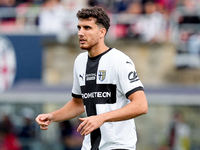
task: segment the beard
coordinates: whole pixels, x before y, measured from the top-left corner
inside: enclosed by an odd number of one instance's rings
[[[79,47],[83,50],[89,50],[90,48],[90,47],[85,45],[79,44]]]
[[[90,42],[87,42],[83,44],[79,43],[79,47],[83,50],[90,50],[98,44],[98,42],[94,41]]]

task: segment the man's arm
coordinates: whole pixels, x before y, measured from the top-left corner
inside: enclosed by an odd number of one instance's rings
[[[83,101],[82,99],[72,98],[72,100],[67,103],[61,108],[57,110],[47,114],[41,114],[37,116],[35,120],[39,124],[41,129],[43,130],[47,130],[49,125],[53,122],[55,122],[67,120],[71,119],[78,116],[84,112],[84,106]]]
[[[107,114],[104,114],[101,116],[105,117],[105,122],[109,122],[120,121],[129,119],[134,118],[141,115],[146,114],[148,111],[148,106],[146,98],[144,91],[140,90],[142,91],[138,91],[132,94],[127,98],[132,102],[122,108],[112,112],[108,112]]]
[[[121,121],[129,119],[134,118],[143,114],[146,114],[148,111],[148,106],[146,98],[144,91],[137,91],[129,96],[129,98],[131,102],[127,105],[120,109],[95,116],[88,117],[84,118],[80,118],[80,119],[82,122],[79,126],[77,130],[77,131],[81,131],[81,135],[86,135],[90,133],[94,130],[100,127],[103,123],[108,122]]]

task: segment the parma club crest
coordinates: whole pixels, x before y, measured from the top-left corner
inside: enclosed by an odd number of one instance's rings
[[[2,92],[10,88],[12,85],[14,81],[16,70],[16,60],[14,48],[12,44],[7,38],[0,36],[0,92]]]
[[[98,77],[100,81],[103,81],[105,79],[106,75],[106,70],[99,70]]]

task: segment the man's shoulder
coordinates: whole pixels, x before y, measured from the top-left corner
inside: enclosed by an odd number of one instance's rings
[[[118,49],[114,48],[111,48],[111,50],[109,52],[110,55],[116,55],[123,54],[123,52]]]
[[[85,64],[87,62],[88,54],[87,52],[83,52],[79,54],[78,55],[75,60],[74,63],[75,66],[79,65],[78,66]]]
[[[77,57],[84,57],[88,56],[88,52],[87,51],[79,53]]]
[[[116,59],[120,59],[118,58],[122,59],[123,58],[127,58],[128,56],[123,52],[122,51],[115,48],[112,48],[111,52],[110,50],[110,56],[111,54],[112,58]]]
[[[79,54],[78,55],[76,58],[76,60],[80,60],[81,59],[89,57],[88,56],[88,52],[83,52]]]

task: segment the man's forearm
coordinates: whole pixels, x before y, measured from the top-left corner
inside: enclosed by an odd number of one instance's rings
[[[131,101],[132,102],[122,108],[114,111],[108,112],[104,114],[102,114],[98,117],[102,117],[105,121],[103,122],[108,122],[121,121],[131,119],[136,117],[147,113],[148,111],[148,106],[147,101],[145,95],[143,91],[139,91],[137,92],[129,97],[129,98]]]
[[[67,103],[61,108],[55,111],[50,113],[51,115],[52,113],[52,121],[57,122],[71,119],[80,115],[84,112],[84,107],[83,100],[81,99],[78,100],[73,98],[72,100]]]

